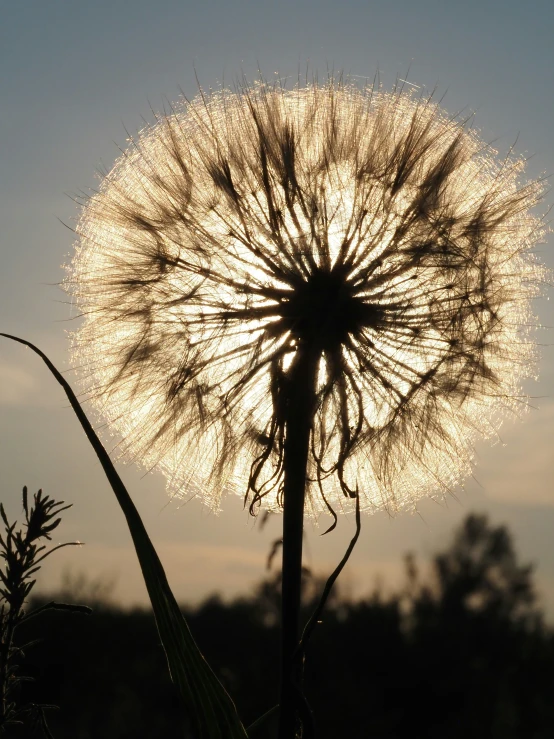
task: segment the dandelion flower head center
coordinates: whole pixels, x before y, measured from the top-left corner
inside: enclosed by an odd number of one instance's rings
[[[316,269],[306,280],[301,280],[290,293],[284,292],[275,311],[279,319],[279,326],[282,332],[289,333],[294,344],[298,341],[324,350],[335,351],[346,341],[349,334],[356,334],[362,327],[376,326],[380,312],[378,307],[365,302],[356,292],[356,288],[347,278],[343,270],[334,268],[327,271]]]

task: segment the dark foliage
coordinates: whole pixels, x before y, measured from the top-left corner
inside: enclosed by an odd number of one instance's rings
[[[350,602],[333,597],[306,650],[305,691],[314,711],[319,739],[405,739],[417,737],[432,739],[545,739],[554,735],[554,633],[543,622],[534,594],[531,568],[518,565],[508,530],[490,525],[484,516],[468,516],[449,549],[435,557],[430,578],[422,578],[413,556],[406,557],[406,587],[388,599],[377,592],[362,601]],[[179,708],[151,613],[145,610],[123,611],[99,603],[90,618],[82,619],[63,614],[44,614],[43,641],[28,652],[25,668],[37,681],[27,685],[28,699],[57,703],[61,709],[50,720],[55,739],[149,739],[177,734]],[[233,696],[246,726],[278,701],[278,652],[279,576],[262,583],[253,596],[224,604],[216,595],[195,610],[185,609],[188,622],[205,656]],[[306,577],[303,606],[306,618],[316,603],[319,583]],[[273,738],[272,718],[256,736]]]
[[[22,495],[24,522],[20,527],[17,521],[10,523],[2,503],[0,503],[0,517],[3,530],[0,534],[0,735],[16,730],[27,733],[31,731],[38,736],[51,738],[44,711],[54,708],[42,696],[28,701],[24,685],[33,678],[22,668],[27,649],[33,645],[33,630],[24,629],[27,621],[52,610],[90,613],[90,608],[52,601],[39,604],[36,608],[27,612],[26,605],[43,561],[58,549],[77,544],[77,542],[47,546],[61,521],[61,514],[71,506],[55,500],[46,495],[40,489],[29,502],[27,487],[23,487]],[[25,633],[28,638],[21,640],[20,629]]]

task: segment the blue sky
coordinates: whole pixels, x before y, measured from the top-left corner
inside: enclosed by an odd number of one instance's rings
[[[167,101],[196,94],[197,76],[204,87],[233,82],[243,73],[254,79],[259,66],[265,77],[295,77],[307,67],[324,77],[331,68],[363,79],[379,73],[385,89],[408,74],[410,83],[446,94],[442,105],[450,112],[474,110],[481,135],[504,152],[517,139],[516,150],[527,157],[530,178],[554,173],[554,48],[551,40],[554,12],[551,2],[376,2],[285,0],[278,2],[156,2],[28,0],[3,6],[0,33],[0,330],[19,334],[39,344],[61,368],[68,369],[66,331],[72,328],[66,297],[58,287],[74,241],[70,228],[78,212],[72,197],[97,185],[97,170],[110,167],[127,137]],[[63,396],[36,358],[20,347],[0,344],[0,496],[13,516],[19,512],[19,495],[23,483],[74,503],[59,536],[87,542],[83,549],[63,552],[44,569],[43,586],[56,587],[64,570],[117,577],[113,596],[127,603],[146,600],[125,524],[110,490]],[[533,407],[522,423],[506,424],[500,443],[479,445],[475,478],[443,504],[422,501],[419,516],[402,515],[390,520],[385,514],[364,518],[362,536],[343,584],[357,594],[369,590],[380,572],[385,586],[397,583],[403,554],[409,548],[426,555],[447,542],[454,526],[471,510],[488,512],[493,522],[509,524],[523,559],[536,562],[538,581],[554,618],[554,510],[552,436],[554,424],[554,357],[552,332],[545,328],[538,337],[543,346],[539,382],[528,385]],[[279,519],[275,516],[263,531],[253,525],[238,499],[226,499],[223,512],[215,517],[195,501],[180,507],[168,502],[160,475],[145,476],[130,464],[122,470],[181,600],[195,600],[217,589],[228,595],[248,588],[262,576],[269,544],[279,533]],[[320,573],[334,567],[351,533],[353,520],[341,520],[338,531],[323,538],[309,527],[307,561]],[[543,325],[554,326],[553,305],[542,299],[535,307]],[[553,240],[539,248],[547,265],[554,268]]]

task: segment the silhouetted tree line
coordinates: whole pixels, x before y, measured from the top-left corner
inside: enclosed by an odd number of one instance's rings
[[[413,555],[406,556],[406,584],[399,592],[387,597],[377,590],[366,599],[353,602],[334,594],[308,646],[305,667],[305,694],[314,714],[318,739],[551,739],[554,735],[554,630],[545,624],[534,591],[532,568],[518,564],[510,534],[504,527],[492,527],[485,516],[469,515],[448,548],[433,559],[431,575],[423,578]],[[41,637],[41,641],[27,648],[21,669],[35,678],[22,686],[28,700],[59,705],[47,715],[54,739],[149,739],[178,736],[180,706],[168,672],[152,615],[148,610],[124,611],[99,599],[91,616],[47,612],[21,627],[20,639]],[[225,603],[216,595],[196,609],[183,608],[196,640],[234,699],[246,726],[278,702],[278,653],[279,575],[261,583],[253,595]],[[315,607],[322,584],[306,573],[303,603],[306,619]],[[270,718],[257,735],[268,739],[276,734]]]

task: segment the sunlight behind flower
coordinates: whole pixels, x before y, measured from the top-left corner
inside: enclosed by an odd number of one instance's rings
[[[289,90],[265,85],[204,95],[175,108],[139,134],[93,196],[86,201],[78,228],[79,244],[66,283],[85,319],[73,336],[74,358],[96,407],[118,436],[125,456],[164,473],[172,495],[198,495],[216,509],[223,491],[248,493],[270,511],[281,507],[283,423],[281,403],[292,363],[304,345],[314,345],[320,357],[308,469],[308,508],[315,515],[331,507],[350,508],[356,490],[364,510],[412,508],[422,495],[444,496],[470,474],[475,439],[494,435],[506,414],[519,414],[525,407],[520,382],[534,372],[531,299],[538,294],[543,273],[528,251],[541,236],[540,221],[529,211],[540,199],[541,185],[519,182],[523,163],[511,156],[501,162],[466,124],[444,114],[433,101],[399,90],[389,93],[332,82]]]

